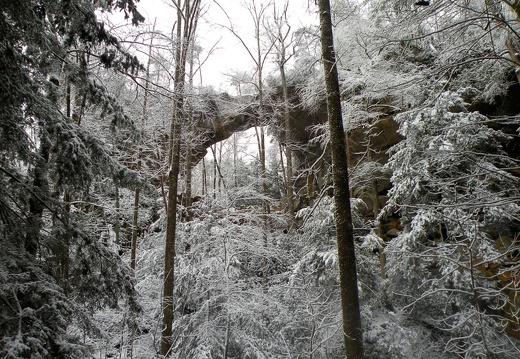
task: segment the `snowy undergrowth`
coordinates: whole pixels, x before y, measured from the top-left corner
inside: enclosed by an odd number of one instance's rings
[[[190,222],[178,222],[176,246],[175,289],[174,358],[309,358],[343,358],[340,306],[339,302],[332,200],[324,198],[316,207],[301,210],[298,217],[305,220],[296,232],[286,234],[283,214],[274,214],[266,219],[256,208],[237,209],[212,202],[200,205],[199,215]],[[367,358],[441,358],[440,341],[425,325],[409,320],[405,313],[391,309],[384,294],[387,284],[379,275],[379,260],[375,252],[378,242],[360,221],[356,226],[356,242],[358,249],[359,283]],[[123,308],[106,310],[96,315],[105,333],[103,339],[91,343],[96,345],[98,357],[139,358],[157,357],[160,337],[162,284],[164,259],[165,219],[162,212],[159,220],[152,224],[139,243],[136,277],[136,287],[143,310],[138,318],[128,318]]]
[[[273,328],[284,327],[277,322],[287,320],[287,307],[280,303],[286,292],[278,287],[287,282],[287,272],[293,259],[287,249],[290,243],[283,233],[284,218],[280,215],[271,215],[267,219],[259,213],[225,208],[214,203],[202,206],[199,217],[190,222],[179,222],[176,243],[175,291],[176,307],[174,329],[176,357],[205,357],[206,347],[214,358],[227,347],[228,355],[259,355],[270,352],[268,348],[275,346],[283,347],[283,340]],[[126,318],[124,307],[102,311],[96,315],[104,334],[103,339],[90,339],[100,357],[119,357],[148,358],[156,356],[160,337],[162,284],[164,256],[165,223],[164,212],[159,218],[139,241],[136,277],[136,288],[143,311],[139,318]],[[128,254],[124,254],[124,260],[128,262]],[[267,222],[269,230],[262,229]]]

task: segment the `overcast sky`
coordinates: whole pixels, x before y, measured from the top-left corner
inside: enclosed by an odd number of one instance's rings
[[[198,23],[197,36],[197,43],[205,49],[201,59],[208,57],[202,68],[202,86],[212,85],[217,92],[226,92],[233,95],[237,94],[231,84],[229,74],[235,71],[246,71],[253,74],[255,64],[241,43],[226,27],[232,26],[253,51],[256,51],[254,35],[254,24],[250,14],[243,4],[249,4],[252,0],[219,0],[220,6],[213,0],[202,0],[205,9],[203,17]],[[171,5],[171,0],[139,0],[138,9],[146,18],[145,23],[150,24],[150,30],[156,18],[156,30],[169,35],[176,20],[176,11]],[[318,21],[313,0],[290,0],[288,15],[288,20],[293,31],[304,26],[317,25]],[[239,143],[247,148],[246,152],[254,157],[256,152],[256,138],[252,129],[251,129],[241,134]],[[120,12],[107,15],[111,22],[116,28],[120,24],[127,24]],[[273,63],[274,57],[268,60],[265,76],[271,71],[273,75],[278,76],[278,71]],[[200,76],[197,74],[194,84],[200,86]],[[285,0],[274,0],[280,8]],[[215,48],[211,55],[207,56],[208,50]],[[272,9],[266,13],[272,18]],[[254,0],[258,2],[266,2],[269,0]],[[246,156],[245,161],[253,159]],[[310,2],[310,10],[306,3]],[[146,62],[145,57],[141,61]]]
[[[207,59],[202,70],[202,81],[204,85],[213,85],[216,90],[230,91],[230,84],[228,74],[235,70],[246,71],[252,71],[254,63],[243,46],[224,26],[228,27],[232,24],[247,43],[254,47],[255,40],[253,36],[254,26],[250,15],[243,5],[253,0],[219,0],[220,7],[212,0],[203,0],[205,12],[203,18],[199,23],[197,34],[199,44],[204,48],[204,57],[210,49],[217,45],[214,51]],[[157,17],[157,29],[169,34],[176,18],[175,11],[169,0],[141,0],[138,4],[139,9],[146,18],[148,23],[152,23]],[[317,24],[317,18],[314,13],[310,13],[305,0],[292,0],[289,6],[289,22],[294,30],[304,25]],[[284,1],[277,1],[280,7]],[[310,10],[314,11],[313,1]],[[267,15],[272,15],[272,9]],[[200,76],[196,80],[200,83]],[[225,10],[226,14],[222,11],[221,7]],[[226,13],[231,18],[227,18]]]

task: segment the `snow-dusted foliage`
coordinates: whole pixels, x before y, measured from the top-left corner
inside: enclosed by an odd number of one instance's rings
[[[337,271],[337,255],[331,198],[324,197],[316,206],[302,209],[297,216],[303,224],[300,229],[292,233],[284,233],[285,219],[273,215],[267,216],[269,231],[265,231],[265,215],[255,212],[253,207],[243,208],[233,207],[231,202],[219,199],[196,205],[199,210],[193,221],[180,223],[177,234],[174,331],[175,343],[174,358],[279,358],[344,358],[341,325]],[[123,311],[104,311],[97,316],[105,333],[104,340],[97,340],[95,344],[101,354],[119,355],[136,358],[148,358],[156,353],[160,332],[160,310],[163,269],[164,213],[151,228],[141,241],[136,274],[136,288],[141,295],[142,314],[134,318],[135,327],[130,327]],[[368,235],[361,218],[356,216],[359,258],[360,290],[363,303],[363,315],[367,332],[368,358],[379,358],[389,353],[395,357],[406,358],[412,352],[435,353],[428,330],[418,326],[410,327],[403,318],[397,316],[384,307],[384,298],[381,294],[381,280],[378,274],[379,262],[374,250],[380,243],[374,235]]]
[[[89,230],[100,217],[86,202],[92,181],[109,178],[122,185],[132,186],[140,182],[136,174],[112,157],[107,144],[79,125],[80,119],[90,106],[99,106],[98,120],[111,116],[113,124],[131,126],[131,122],[117,102],[92,75],[88,57],[96,58],[104,66],[135,73],[139,66],[137,59],[122,48],[117,40],[96,17],[96,11],[123,10],[136,24],[144,19],[137,11],[133,0],[92,2],[78,0],[66,1],[44,1],[2,2],[0,54],[0,248],[0,356],[8,358],[78,358],[88,355],[89,345],[82,340],[85,335],[98,333],[91,312],[98,308],[124,303],[131,314],[138,311],[131,274],[115,252],[106,246],[98,231]],[[72,94],[76,95],[74,106]]]
[[[518,237],[520,207],[518,201],[518,179],[506,170],[515,164],[501,149],[508,139],[506,135],[489,127],[491,121],[480,113],[468,112],[461,96],[472,89],[462,89],[458,92],[444,92],[433,106],[400,114],[395,118],[405,139],[393,148],[388,166],[392,173],[392,187],[389,200],[380,217],[396,213],[400,216],[402,231],[387,247],[388,293],[393,304],[419,322],[432,327],[446,340],[446,351],[466,358],[496,355],[506,358],[518,356],[518,352],[501,332],[515,327],[518,319],[516,313],[516,300],[509,300],[518,293],[513,284],[516,280],[503,274],[517,271],[515,242]],[[505,240],[511,244],[507,249],[498,244]]]
[[[298,353],[303,357],[308,357],[312,352],[313,358],[344,358],[340,329],[341,323],[339,295],[338,291],[337,256],[332,200],[324,197],[315,207],[302,209],[298,214],[305,221],[301,227],[303,243],[300,260],[295,263],[290,282],[294,291],[302,297],[297,303],[301,317],[298,321],[306,328]],[[380,275],[380,265],[378,251],[383,241],[364,223],[354,209],[354,222],[356,237],[356,251],[359,289],[362,315],[366,358],[441,358],[443,348],[436,344],[436,338],[429,329],[420,324],[410,322],[406,317],[392,308],[385,293],[385,284]],[[352,200],[352,208],[357,208],[357,200]]]
[[[286,291],[294,256],[288,251],[290,247],[290,237],[282,232],[286,225],[285,218],[273,214],[268,216],[252,212],[252,206],[245,209],[236,208],[222,200],[212,200],[208,197],[207,203],[198,203],[193,207],[194,217],[193,221],[179,223],[176,244],[174,336],[175,340],[173,358],[208,358],[237,357],[267,358],[284,357],[294,341],[289,329],[285,329],[292,320],[293,314],[290,305],[295,299]],[[163,211],[159,220],[152,225],[149,232],[141,240],[136,275],[136,288],[141,294],[140,303],[143,308],[142,314],[134,319],[135,327],[128,327],[128,319],[122,311],[104,311],[99,314],[107,340],[94,342],[100,353],[128,356],[131,352],[133,358],[149,358],[156,353],[161,331],[160,324],[164,252],[163,254],[165,220]],[[109,335],[109,331],[116,331],[119,335]]]
[[[176,350],[179,357],[193,357],[202,348],[211,348],[211,357],[223,357],[225,352],[229,356],[266,358],[281,355],[284,346],[277,330],[288,317],[287,309],[280,301],[277,286],[286,282],[287,262],[287,254],[274,234],[281,231],[274,228],[267,233],[263,223],[262,215],[231,213],[210,212],[203,220],[186,223],[181,238],[183,248],[182,255],[178,254],[178,268],[176,293],[178,298],[176,307],[179,314],[175,323],[177,341]]]
[[[512,2],[480,0],[419,2],[410,0],[333,1],[333,20],[344,124],[349,134],[350,180],[365,358],[520,358],[520,292],[520,193],[518,151],[518,117],[519,19]],[[158,358],[162,329],[167,186],[171,115],[176,39],[149,29],[122,30],[118,34],[132,51],[152,57],[145,70],[108,30],[111,11],[120,9],[136,23],[142,20],[134,0],[3,0],[0,13],[0,340],[1,358]],[[251,152],[251,139],[234,134],[232,140],[214,145],[213,163],[206,157],[180,185],[176,239],[173,347],[172,359],[344,358],[338,278],[338,261],[332,199],[309,187],[329,187],[329,134],[325,123],[325,92],[317,25],[294,30],[294,55],[287,63],[287,83],[298,92],[290,108],[295,124],[314,118],[297,152],[316,151],[319,161],[300,158],[293,165],[301,170],[294,180],[300,209],[290,227],[285,212],[285,175],[277,144],[269,146],[265,189],[259,160]],[[199,161],[205,138],[195,136],[202,131],[211,137],[221,124],[240,118],[244,120],[258,113],[257,85],[238,71],[232,82],[243,95],[236,98],[193,83],[200,74],[186,84],[184,115],[195,120],[186,121],[181,139],[182,164]],[[282,119],[278,78],[266,72],[263,113],[266,117]],[[132,237],[137,240],[135,272],[129,268]],[[203,50],[196,44],[194,56],[203,67]],[[284,131],[272,125],[264,134],[277,136]],[[309,175],[306,189],[302,178],[314,169],[315,180]],[[396,227],[383,231],[388,217]],[[382,152],[404,137],[387,155]],[[401,137],[391,131],[397,121]]]

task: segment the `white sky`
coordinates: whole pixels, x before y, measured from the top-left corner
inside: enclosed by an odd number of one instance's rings
[[[199,43],[204,49],[203,59],[207,56],[207,52],[217,44],[215,50],[207,59],[202,69],[202,79],[203,85],[213,85],[217,91],[231,91],[228,74],[234,70],[245,71],[251,71],[254,67],[254,63],[243,46],[233,34],[223,26],[231,26],[230,21],[219,6],[212,0],[203,0],[203,5],[206,10],[202,20],[198,25],[197,35]],[[141,0],[138,4],[139,11],[146,17],[146,22],[151,23],[157,18],[156,29],[169,34],[176,18],[176,13],[169,0]],[[254,47],[255,41],[253,35],[254,25],[250,15],[243,5],[253,0],[219,0],[220,5],[230,17],[234,27],[243,39]],[[306,0],[291,0],[289,6],[289,23],[294,31],[306,24],[317,24],[317,16],[309,12]],[[283,5],[283,1],[275,1],[279,7]],[[197,76],[196,84],[200,84],[200,77]],[[314,11],[314,6],[312,1],[310,11]],[[268,16],[272,16],[272,10],[267,12]],[[255,0],[259,2],[266,2],[262,0]]]
[[[225,92],[235,95],[235,89],[231,86],[229,74],[236,71],[253,73],[254,69],[254,63],[247,51],[237,38],[226,27],[232,26],[247,44],[251,44],[251,51],[256,51],[254,35],[254,24],[250,14],[244,5],[255,1],[259,4],[268,2],[270,0],[219,0],[220,6],[213,0],[202,0],[205,11],[203,18],[199,20],[197,32],[197,43],[204,48],[201,60],[207,59],[202,68],[202,85],[212,85],[217,92]],[[171,0],[141,0],[137,3],[139,12],[146,18],[145,24],[150,24],[150,29],[156,19],[156,30],[169,35],[176,20],[176,10],[171,4]],[[319,24],[313,0],[289,0],[288,19],[292,32],[304,26]],[[247,147],[245,158],[247,162],[257,153],[255,131],[251,129],[240,135],[239,145]],[[278,71],[273,64],[274,57],[266,61],[267,68],[264,77],[268,76],[270,69],[276,77]],[[111,22],[117,24],[125,23],[122,14],[114,13],[109,15]],[[273,0],[279,8],[284,4],[285,0]],[[200,76],[196,75],[194,85],[200,85]],[[214,52],[207,58],[207,52],[215,46]],[[266,11],[267,17],[272,18],[273,11]],[[212,159],[211,150],[206,157]],[[222,12],[221,6],[226,12]]]

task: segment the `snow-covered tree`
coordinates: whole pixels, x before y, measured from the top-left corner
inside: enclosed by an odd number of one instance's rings
[[[76,358],[84,355],[89,349],[80,339],[86,333],[96,332],[90,311],[108,305],[114,306],[122,299],[131,311],[136,312],[135,292],[129,271],[116,254],[105,246],[84,220],[87,209],[76,202],[90,187],[94,179],[109,178],[120,186],[132,187],[140,183],[137,175],[112,158],[108,144],[80,126],[82,111],[86,106],[97,105],[97,117],[111,123],[112,127],[124,125],[131,130],[132,122],[98,79],[91,75],[89,59],[96,58],[99,65],[135,73],[139,67],[137,59],[125,51],[97,18],[96,11],[122,10],[135,25],[143,19],[132,0],[95,2],[76,0],[72,1],[2,1],[0,53],[0,184],[0,243],[3,249],[0,255],[0,297],[3,304],[0,313],[0,355],[9,357]],[[72,92],[78,100],[77,112],[72,111]]]
[[[516,300],[517,293],[515,274],[517,270],[517,242],[519,238],[520,212],[518,179],[508,169],[519,165],[501,149],[509,139],[505,134],[490,127],[492,120],[476,112],[469,112],[464,101],[476,95],[475,90],[468,88],[453,92],[445,92],[431,106],[397,115],[396,120],[405,139],[392,150],[388,167],[392,172],[392,187],[382,217],[396,212],[400,217],[402,229],[398,237],[390,242],[386,250],[387,255],[388,291],[396,308],[410,315],[417,321],[434,328],[445,338],[447,351],[463,357],[515,357],[519,352],[503,332],[517,327]]]

